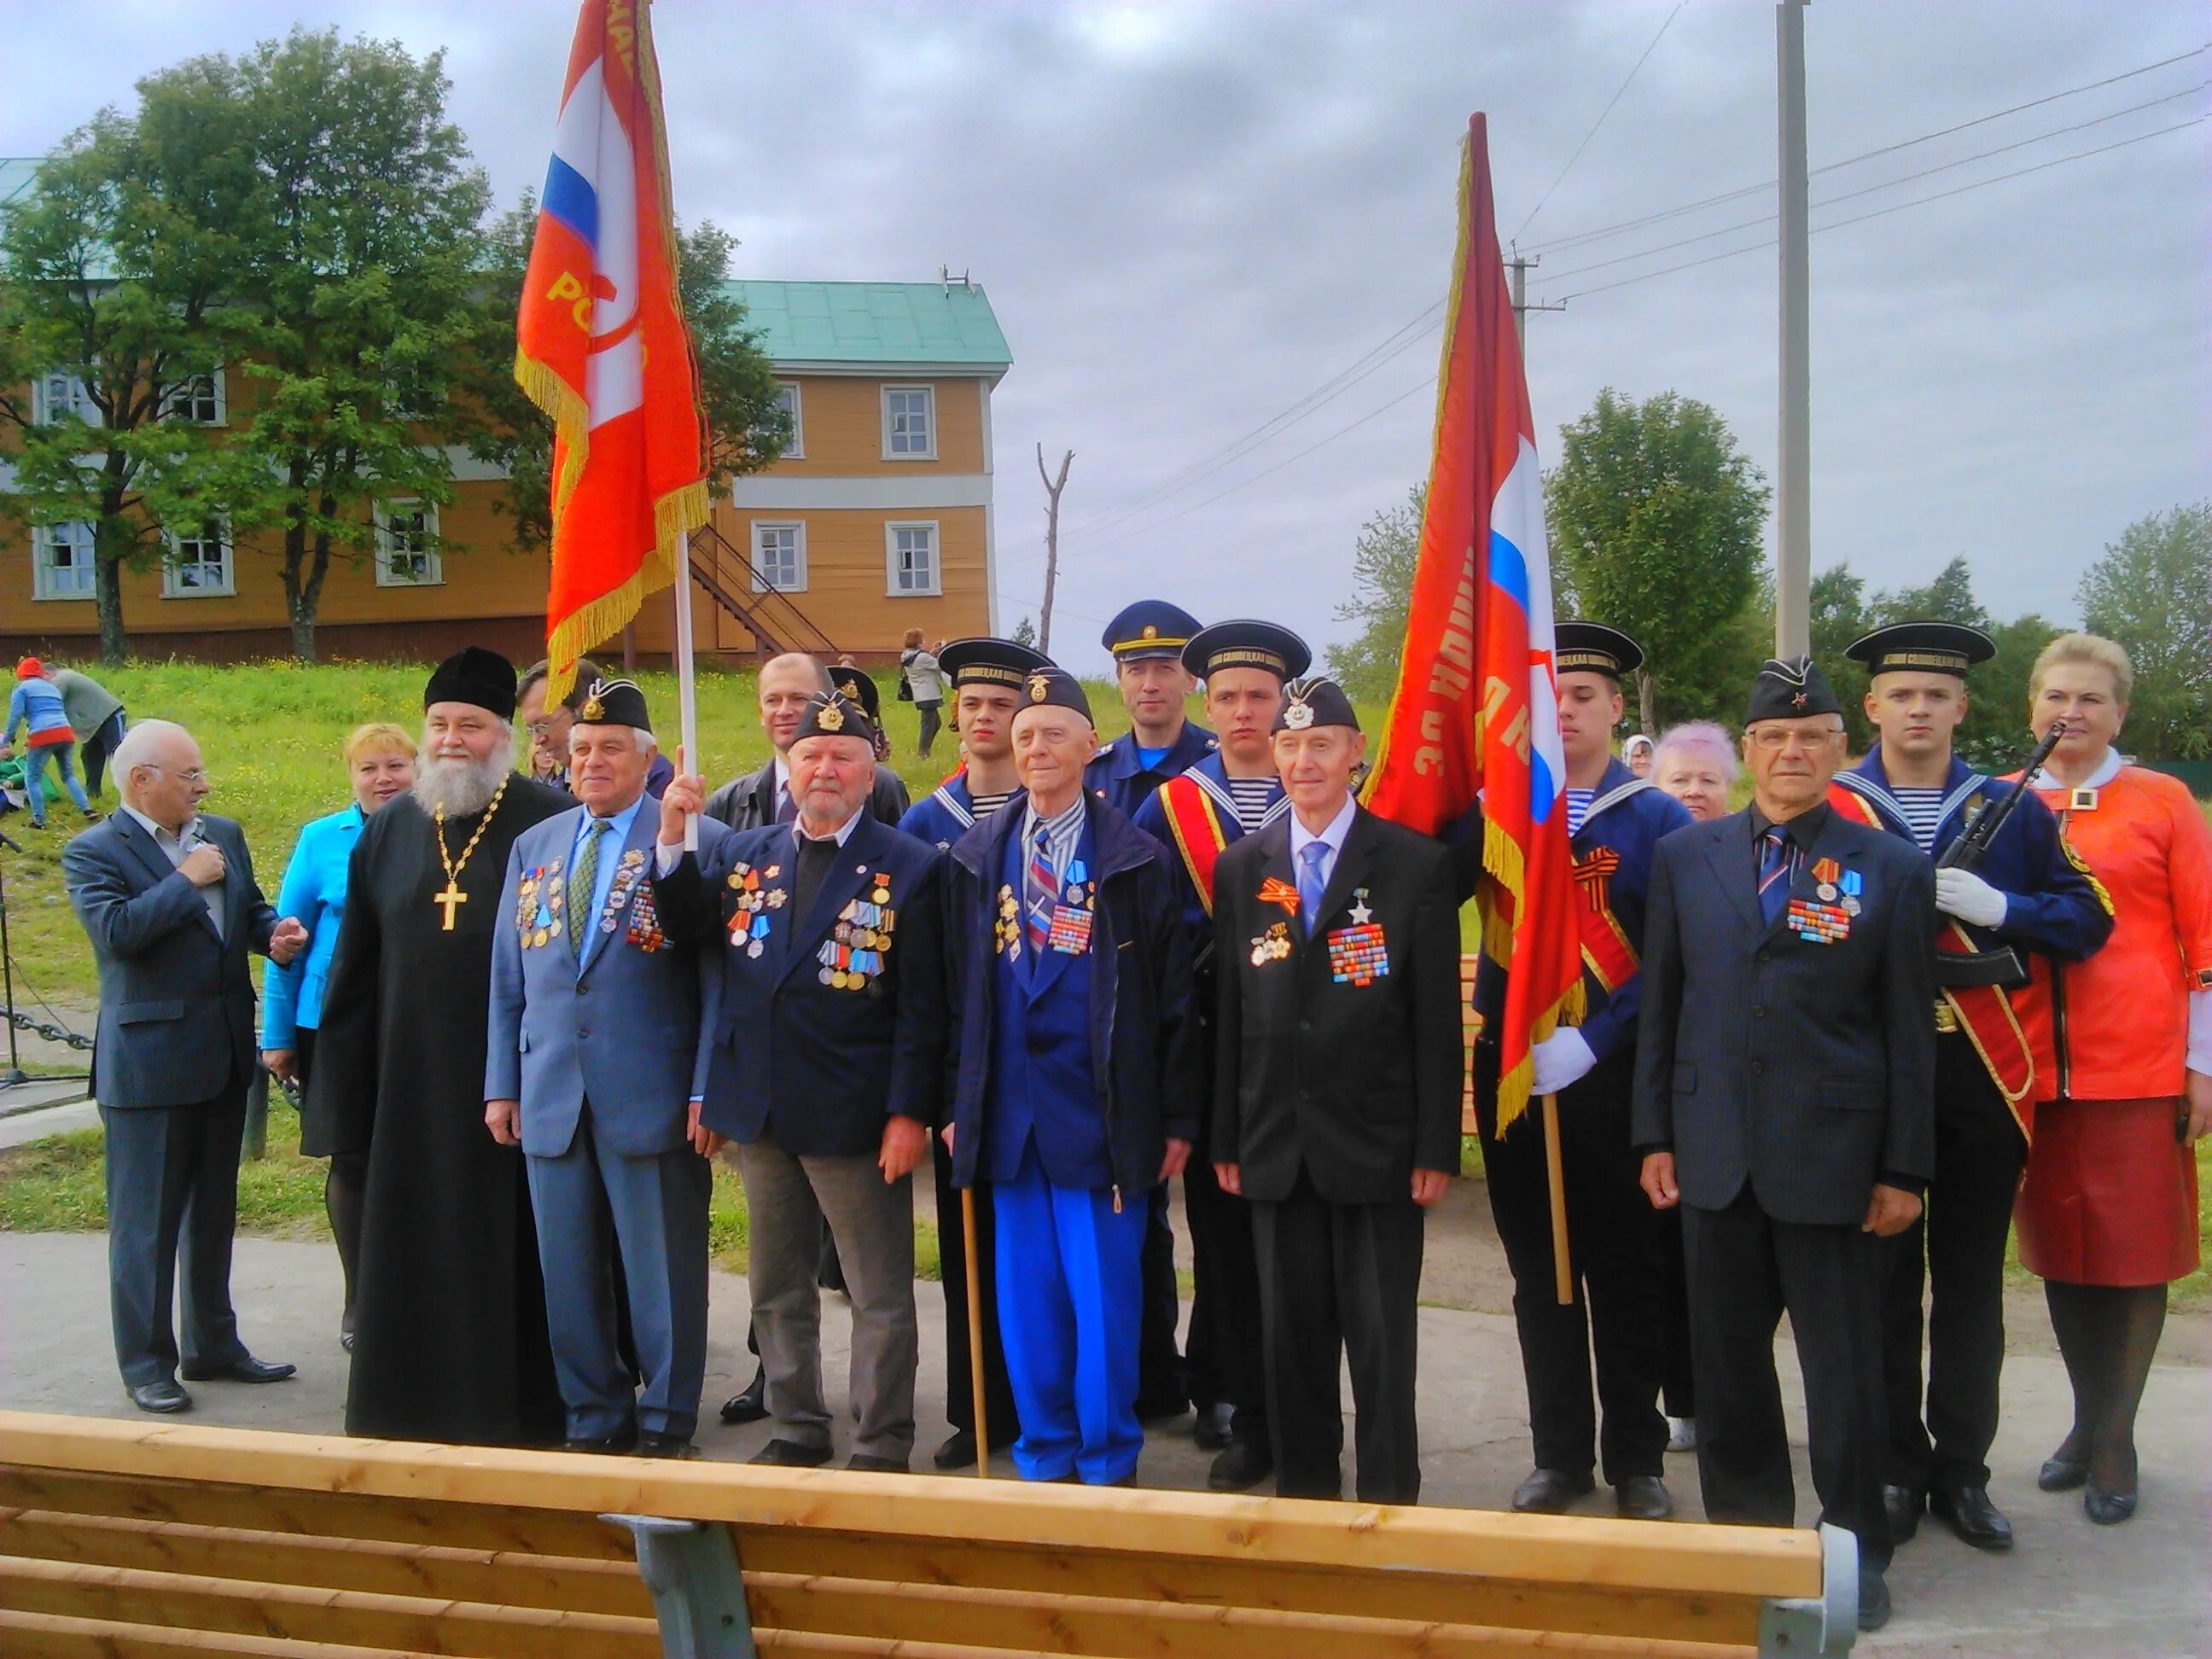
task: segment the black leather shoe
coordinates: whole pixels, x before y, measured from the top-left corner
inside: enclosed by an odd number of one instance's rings
[[[1893,1609],[1883,1572],[1880,1570],[1862,1568],[1859,1574],[1857,1627],[1863,1632],[1876,1631],[1885,1626],[1890,1620]]]
[[[1622,1518],[1659,1522],[1671,1517],[1674,1510],[1671,1495],[1662,1480],[1656,1475],[1629,1476],[1615,1486],[1617,1512]]]
[[[1991,1503],[1985,1487],[1976,1486],[1931,1488],[1927,1501],[1928,1512],[1946,1522],[1961,1540],[1976,1548],[1989,1551],[2004,1551],[2014,1547],[2014,1534],[2009,1520]]]
[[[910,1462],[907,1460],[855,1452],[851,1455],[846,1467],[848,1471],[863,1472],[910,1474]]]
[[[2121,1492],[2103,1491],[2093,1483],[2087,1483],[2084,1492],[2084,1507],[2090,1521],[2101,1526],[2118,1525],[2130,1519],[2136,1511],[2138,1495],[2135,1489]]]
[[[264,1362],[246,1353],[231,1363],[216,1366],[181,1366],[180,1376],[189,1381],[222,1380],[252,1384],[270,1383],[290,1378],[297,1373],[295,1364]]]
[[[572,1453],[612,1455],[629,1455],[640,1439],[634,1431],[602,1437],[581,1437],[567,1438],[561,1443],[560,1449]]]
[[[1272,1476],[1275,1467],[1270,1449],[1248,1442],[1232,1440],[1213,1462],[1207,1474],[1207,1489],[1218,1492],[1245,1492]]]
[[[977,1443],[973,1431],[965,1429],[957,1431],[942,1443],[933,1455],[933,1466],[943,1472],[973,1468],[977,1462]]]
[[[1575,1498],[1595,1491],[1595,1479],[1589,1472],[1571,1473],[1539,1468],[1521,1484],[1511,1498],[1510,1509],[1517,1513],[1557,1514],[1565,1512]]]
[[[765,1382],[764,1369],[757,1367],[755,1376],[744,1390],[726,1401],[720,1408],[720,1420],[726,1425],[743,1425],[763,1419],[769,1415],[765,1402]]]
[[[789,1468],[816,1468],[830,1463],[834,1455],[830,1446],[806,1446],[783,1438],[774,1438],[748,1462],[756,1465]]]
[[[1224,1449],[1231,1443],[1234,1408],[1229,1402],[1217,1402],[1197,1409],[1193,1434],[1194,1442],[1201,1449],[1218,1451]]]
[[[126,1386],[131,1402],[143,1412],[158,1414],[174,1414],[191,1409],[191,1397],[174,1378],[165,1377],[147,1384]]]
[[[2078,1461],[2056,1455],[2042,1463],[2038,1478],[2038,1487],[2047,1493],[2075,1490],[2085,1485],[2088,1473],[2088,1460],[2084,1458]]]
[[[1925,1501],[1924,1494],[1915,1488],[1896,1485],[1886,1485],[1883,1489],[1883,1503],[1887,1519],[1893,1545],[1901,1545],[1915,1536]]]
[[[685,1460],[698,1457],[699,1452],[690,1438],[659,1431],[640,1431],[636,1436],[632,1455],[641,1457],[671,1460]]]

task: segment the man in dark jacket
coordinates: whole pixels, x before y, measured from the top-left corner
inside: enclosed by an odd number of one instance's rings
[[[1085,794],[1082,769],[1097,746],[1086,696],[1074,678],[1054,668],[1030,675],[1012,728],[1024,792],[954,846],[947,902],[949,954],[957,1018],[951,1147],[958,1185],[989,1182],[995,1218],[1000,1328],[1022,1430],[1012,1455],[1024,1478],[1111,1486],[1133,1480],[1143,1439],[1137,1418],[1142,1243],[1152,1193],[1182,1169],[1197,1132],[1203,1075],[1189,1021],[1190,958],[1163,849],[1103,799]]]
[[[829,671],[815,658],[799,652],[773,658],[759,670],[757,690],[761,722],[774,751],[768,763],[717,788],[706,800],[703,813],[737,830],[795,821],[799,811],[790,788],[789,754],[809,702],[834,690]],[[889,767],[876,763],[867,803],[870,814],[885,825],[896,827],[910,805],[905,783]]]
[[[1462,1078],[1457,915],[1449,855],[1442,844],[1365,811],[1349,791],[1365,745],[1347,697],[1332,680],[1293,681],[1274,724],[1276,763],[1293,811],[1224,851],[1215,873],[1218,1016],[1212,1145],[1220,1187],[1251,1201],[1261,1291],[1269,1413],[1279,1495],[1336,1498],[1341,1492],[1340,1370],[1348,1354],[1357,1417],[1357,1494],[1362,1502],[1413,1503],[1420,1490],[1415,1402],[1416,1316],[1426,1212],[1457,1171]]]
[[[1781,1313],[1789,1312],[1803,1372],[1813,1475],[1825,1520],[1857,1536],[1862,1628],[1887,1622],[1892,1538],[1883,1506],[1885,1418],[1878,1304],[1884,1240],[1911,1226],[1933,1168],[1935,871],[1926,856],[1896,837],[1844,818],[1824,798],[1844,750],[1840,704],[1809,657],[1768,662],[1752,690],[1743,745],[1754,793],[1747,811],[1675,831],[1656,848],[1646,908],[1633,1135],[1644,1155],[1641,1183],[1656,1207],[1683,1206],[1702,1491],[1711,1520],[1786,1527],[1794,1518],[1794,1481],[1771,1345]]]

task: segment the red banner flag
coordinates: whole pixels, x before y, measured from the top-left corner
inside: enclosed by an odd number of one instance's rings
[[[1433,835],[1482,805],[1482,877],[1478,890],[1484,952],[1508,969],[1506,1000],[1493,1030],[1500,1047],[1498,1126],[1502,1133],[1525,1109],[1534,1072],[1529,1051],[1560,1022],[1582,1017],[1581,951],[1565,801],[1565,765],[1558,728],[1551,583],[1533,419],[1496,231],[1484,115],[1475,114],[1462,155],[1458,241],[1439,377],[1433,455],[1399,678],[1364,798],[1377,814]]]
[[[678,579],[683,536],[708,519],[704,430],[690,337],[681,304],[658,73],[646,0],[583,0],[570,57],[539,219],[519,311],[516,378],[526,394],[554,420],[551,578],[548,609],[549,698],[568,692],[578,656],[631,621],[646,594]]]

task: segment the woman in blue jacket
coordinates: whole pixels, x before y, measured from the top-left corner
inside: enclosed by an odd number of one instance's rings
[[[343,751],[355,805],[303,826],[278,894],[283,915],[297,917],[310,933],[310,946],[286,968],[270,966],[264,980],[262,1046],[264,1064],[274,1076],[305,1085],[312,1063],[322,1002],[344,908],[350,855],[368,816],[414,785],[417,746],[401,726],[380,722],[360,726],[348,738]],[[307,1109],[303,1085],[301,1150],[306,1156],[331,1158],[325,1200],[343,1272],[345,1298],[340,1342],[349,1352],[353,1346],[355,1285],[368,1154],[333,1152],[330,1125]]]

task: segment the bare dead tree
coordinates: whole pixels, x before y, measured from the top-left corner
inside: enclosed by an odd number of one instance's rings
[[[1047,565],[1040,622],[1038,649],[1049,655],[1057,568],[1057,529],[1060,496],[1065,487],[1073,457],[1072,449],[1065,453],[1056,478],[1047,471],[1040,441],[1036,452],[1038,469],[1048,495],[1047,526]]]

